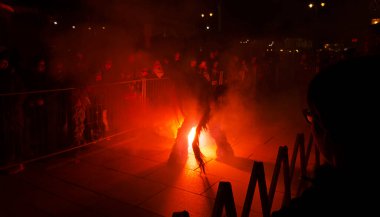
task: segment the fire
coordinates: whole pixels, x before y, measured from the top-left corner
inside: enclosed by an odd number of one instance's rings
[[[189,151],[192,147],[192,145],[195,135],[196,131],[196,127],[192,127],[188,135],[188,141]]]
[[[209,133],[202,131],[199,138],[200,147],[203,154],[210,157],[215,157],[215,153],[216,149],[215,141],[210,137]],[[193,154],[192,145],[195,135],[196,131],[196,127],[192,127],[189,133],[188,134],[188,152]]]

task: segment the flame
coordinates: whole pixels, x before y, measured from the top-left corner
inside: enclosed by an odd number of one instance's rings
[[[211,137],[208,132],[202,131],[199,138],[200,147],[203,154],[210,157],[216,157],[215,150],[216,152],[216,147],[215,142]],[[188,152],[193,154],[192,145],[195,135],[196,131],[196,127],[192,127],[189,133],[188,134]]]
[[[188,150],[191,151],[192,151],[192,145],[195,135],[196,131],[196,127],[192,127],[188,135]]]

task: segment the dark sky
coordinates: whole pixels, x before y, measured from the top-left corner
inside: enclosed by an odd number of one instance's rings
[[[224,30],[234,32],[244,32],[248,34],[281,34],[285,35],[300,34],[307,31],[317,21],[322,28],[329,34],[347,33],[357,31],[365,26],[368,21],[369,4],[369,0],[326,0],[326,6],[323,10],[319,9],[317,13],[307,7],[309,0],[191,0],[77,0],[2,0],[5,2],[39,8],[50,13],[63,14],[67,14],[72,19],[85,19],[94,21],[105,20],[110,20],[121,23],[141,23],[161,20],[167,23],[188,24],[196,21],[197,15],[202,8],[210,7],[220,1],[222,4],[222,22]]]

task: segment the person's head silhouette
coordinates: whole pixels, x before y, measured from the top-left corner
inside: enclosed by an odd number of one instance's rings
[[[380,85],[375,83],[380,72],[380,58],[376,56],[371,56],[343,61],[329,67],[320,73],[310,82],[307,97],[309,108],[308,118],[311,123],[313,133],[320,150],[326,161],[335,167],[342,167],[351,166],[359,160],[366,160],[366,155],[369,151],[363,143],[373,142],[374,135],[371,134],[373,127],[377,112],[374,106],[377,104],[379,92],[374,88]]]
[[[342,216],[366,216],[373,212],[375,200],[370,199],[378,183],[377,178],[377,139],[376,126],[378,122],[377,112],[379,95],[377,74],[380,70],[380,57],[372,56],[346,60],[327,67],[313,78],[309,84],[307,98],[309,109],[304,111],[307,121],[311,124],[312,132],[321,153],[326,163],[316,168],[310,187],[304,190],[300,196],[291,200],[291,202],[279,210],[273,212],[271,217],[325,216],[331,217]]]

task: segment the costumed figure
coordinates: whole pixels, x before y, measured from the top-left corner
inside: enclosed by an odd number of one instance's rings
[[[196,126],[195,136],[192,145],[193,153],[202,172],[205,172],[205,163],[204,156],[200,149],[199,138],[202,131],[208,129],[215,141],[217,146],[217,157],[220,158],[229,156],[233,156],[233,151],[224,133],[218,125],[216,124],[209,125],[213,110],[217,108],[221,97],[226,91],[225,86],[220,86],[217,88],[213,88],[210,81],[201,74],[193,71],[178,73],[173,78],[178,106],[184,118],[182,123],[178,130],[174,146],[173,147],[169,158],[169,162],[186,162],[188,154],[188,139],[187,137],[193,126]]]

